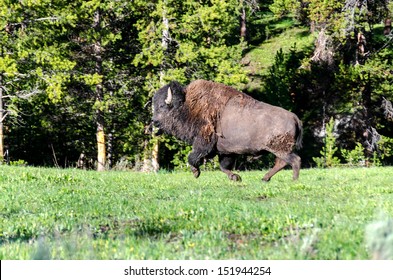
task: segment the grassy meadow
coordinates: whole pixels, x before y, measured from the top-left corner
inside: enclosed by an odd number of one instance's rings
[[[200,179],[194,179],[190,172],[148,174],[129,172],[105,172],[101,173],[71,169],[52,169],[25,167],[12,167],[2,165],[0,169],[0,259],[356,259],[393,258],[393,167],[368,168],[303,169],[297,182],[291,180],[291,170],[280,171],[269,183],[260,182],[264,171],[240,172],[242,183],[229,182],[225,174],[218,171],[202,173]]]

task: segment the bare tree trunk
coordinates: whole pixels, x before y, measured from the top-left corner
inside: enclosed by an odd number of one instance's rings
[[[160,144],[158,140],[154,138],[154,130],[152,134],[153,139],[151,141],[153,144],[152,150],[145,153],[143,166],[142,169],[144,171],[149,171],[151,170],[155,172],[159,171],[159,154]],[[169,41],[169,19],[168,21],[166,6],[167,8],[167,2],[168,1],[164,0],[162,14],[162,21],[163,27],[161,41],[161,45],[164,52],[168,49]],[[164,78],[165,76],[165,60],[164,58],[161,64],[160,79],[160,86],[164,86],[165,82]],[[147,148],[148,150],[148,144],[146,141],[145,146],[145,152]],[[151,155],[151,161],[149,160],[147,155]]]
[[[240,34],[241,38],[246,39],[247,32],[246,17],[246,11],[244,5],[243,0],[241,0],[240,3],[242,11],[241,10],[240,27]]]
[[[2,78],[3,78],[1,74],[0,75],[0,162],[3,161],[4,157],[4,140],[3,130],[4,128],[3,123],[5,116],[4,118],[3,97]]]
[[[370,80],[370,73],[368,73],[365,79],[365,84],[362,90],[362,96],[363,118],[364,123],[363,128],[363,133],[364,141],[363,145],[365,149],[365,165],[369,167],[370,160],[372,157],[373,153],[377,148],[377,144],[375,140],[377,132],[373,126],[374,126],[372,115],[370,112],[371,104],[371,98],[372,88]]]
[[[167,4],[166,0],[165,0],[163,9],[162,14],[163,28],[161,42],[162,47],[164,52],[168,49],[169,41],[169,21],[167,17],[167,9],[166,11]],[[159,141],[155,141],[153,146],[152,153],[152,165],[153,171],[157,172],[159,169],[159,151],[160,145]],[[164,81],[165,73],[165,58],[162,62],[160,74],[160,85],[161,87],[165,85],[165,79]]]
[[[105,170],[106,158],[106,150],[105,139],[104,126],[103,113],[101,110],[97,109],[96,114],[96,119],[97,131],[96,135],[97,145],[97,171],[103,171]],[[99,99],[99,97],[96,98]]]
[[[388,18],[385,20],[384,27],[384,35],[387,36],[391,34],[391,29],[392,25],[391,20],[392,19]]]
[[[159,169],[159,150],[160,144],[159,146],[159,141],[156,141],[154,145],[153,144],[152,155],[152,167],[154,172],[157,172]]]
[[[355,55],[355,64],[357,65],[364,60],[364,56],[366,55],[366,40],[365,35],[361,32],[359,31],[357,35],[357,47]]]
[[[246,8],[248,9],[249,13],[253,13],[259,9],[259,5],[258,0],[240,0],[239,4],[241,8],[240,23],[240,36],[245,40],[246,40],[247,34],[247,21]]]
[[[96,121],[97,131],[96,135],[97,145],[97,171],[104,171],[106,162],[106,149],[105,134],[104,130],[105,126],[104,117],[104,113],[99,105],[96,111]],[[94,54],[96,62],[95,71],[98,74],[102,74],[102,50],[101,43],[98,39],[94,46]],[[103,87],[102,82],[96,86],[96,100],[98,104],[103,103]],[[93,27],[98,33],[100,30],[100,25],[101,17],[100,12],[101,11],[97,10],[94,15],[94,22]]]
[[[107,136],[107,164],[108,168],[112,168],[114,165],[114,154],[113,145],[115,129],[113,122],[113,116],[114,112],[113,107],[111,104],[108,109],[108,114],[110,118],[110,125],[107,126],[109,132]],[[113,90],[111,87],[109,94],[111,99],[113,99]]]

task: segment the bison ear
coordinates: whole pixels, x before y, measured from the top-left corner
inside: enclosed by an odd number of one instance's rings
[[[167,94],[167,98],[166,96],[165,102],[167,105],[171,105],[173,100],[173,96],[172,91],[170,87],[168,87]]]

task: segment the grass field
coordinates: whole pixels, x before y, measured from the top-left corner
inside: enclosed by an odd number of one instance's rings
[[[148,174],[128,172],[108,172],[100,173],[89,171],[0,166],[0,259],[370,259],[376,257],[393,258],[393,168],[323,169],[302,169],[299,181],[293,182],[289,169],[279,173],[268,183],[261,183],[263,172],[242,172],[243,183],[230,182],[222,172],[204,172],[199,179],[194,179],[191,172]]]

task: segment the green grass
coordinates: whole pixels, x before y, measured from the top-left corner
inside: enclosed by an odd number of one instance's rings
[[[388,217],[393,217],[393,168],[345,169],[306,169],[301,171],[300,179],[293,183],[289,169],[279,173],[268,183],[261,183],[263,172],[241,172],[243,183],[230,182],[222,172],[204,172],[199,179],[194,179],[191,172],[159,174],[150,174],[127,172],[108,172],[100,173],[89,171],[0,166],[0,259],[369,259],[376,255],[368,246],[369,242],[365,239],[367,226],[378,218],[379,213],[383,213]]]

